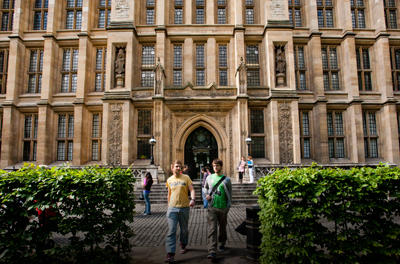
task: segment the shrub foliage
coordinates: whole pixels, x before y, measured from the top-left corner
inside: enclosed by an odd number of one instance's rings
[[[260,261],[263,263],[398,263],[400,254],[400,198],[400,169],[382,165],[376,168],[354,168],[349,170],[337,169],[326,169],[313,165],[312,167],[293,170],[287,169],[281,169],[259,180],[256,192],[259,197],[262,240]]]
[[[116,169],[89,167],[80,170],[61,167],[48,169],[36,167],[32,165],[10,173],[3,172],[0,176],[0,262],[7,263],[41,263],[45,260],[52,262],[67,263],[73,262],[86,263],[114,263],[124,258],[131,248],[129,238],[133,235],[132,226],[134,211],[134,179],[129,169]],[[62,236],[69,239],[66,244],[55,243],[52,239],[55,235]]]

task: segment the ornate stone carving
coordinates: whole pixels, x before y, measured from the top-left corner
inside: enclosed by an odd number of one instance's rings
[[[127,0],[116,0],[115,8],[116,12],[116,16],[120,18],[125,18],[129,17],[129,5]]]
[[[291,111],[290,103],[284,102],[279,104],[279,114],[278,118],[279,124],[279,146],[280,158],[280,162],[284,164],[289,164],[293,163],[293,141],[292,134]]]
[[[163,82],[164,78],[166,78],[165,70],[164,69],[160,62],[160,58],[158,56],[158,61],[154,69],[155,74],[154,89],[154,95],[160,95],[162,94]]]
[[[110,107],[111,111],[110,116],[111,118],[108,125],[109,134],[108,149],[109,147],[108,154],[108,164],[115,166],[116,165],[121,165],[122,159],[122,104],[111,104]]]
[[[121,47],[116,49],[116,55],[114,71],[115,72],[116,86],[118,87],[122,87],[124,86],[125,74],[125,48],[123,47]]]
[[[246,94],[246,90],[247,74],[247,67],[243,60],[243,57],[240,58],[240,63],[236,71],[235,78],[238,73],[239,73],[239,94]]]
[[[279,45],[275,47],[275,53],[276,59],[275,57],[276,63],[275,62],[276,67],[276,80],[277,86],[284,86],[286,82],[286,65],[285,46],[283,45]]]
[[[268,20],[284,20],[288,18],[285,15],[285,6],[284,1],[286,0],[271,0],[270,5],[270,10],[271,18]]]

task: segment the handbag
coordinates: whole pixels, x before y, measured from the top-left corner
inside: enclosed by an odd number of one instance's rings
[[[144,197],[142,192],[139,196],[139,200],[144,200]]]

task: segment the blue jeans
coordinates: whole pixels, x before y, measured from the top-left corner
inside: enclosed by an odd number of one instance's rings
[[[148,214],[152,213],[151,212],[151,208],[150,199],[149,197],[150,191],[145,191],[144,189],[143,194],[145,202],[145,212],[143,213]]]
[[[206,199],[206,195],[204,191],[202,189],[202,195],[203,203],[203,207],[206,208],[208,207],[208,200]]]
[[[166,214],[167,218],[168,226],[168,231],[166,239],[166,249],[167,253],[175,253],[176,249],[176,237],[177,225],[179,222],[180,230],[180,243],[185,247],[188,243],[188,233],[189,211],[189,207],[181,208],[169,207]]]

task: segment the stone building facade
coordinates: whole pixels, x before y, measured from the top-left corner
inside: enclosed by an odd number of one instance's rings
[[[30,162],[38,164],[57,165],[66,162],[76,166],[95,164],[141,167],[149,165],[152,148],[148,141],[154,136],[154,163],[159,173],[168,172],[171,161],[178,158],[189,164],[193,178],[201,165],[208,165],[215,156],[223,159],[227,175],[235,175],[237,164],[241,156],[253,155],[257,166],[318,163],[335,165],[376,164],[381,161],[399,164],[400,43],[399,0],[102,0],[0,0],[0,80],[1,168],[8,168]],[[253,142],[247,147],[246,140],[249,136]]]

